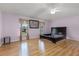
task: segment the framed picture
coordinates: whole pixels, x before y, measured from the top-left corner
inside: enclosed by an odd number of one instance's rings
[[[29,27],[32,28],[39,28],[39,21],[35,20],[29,20]]]

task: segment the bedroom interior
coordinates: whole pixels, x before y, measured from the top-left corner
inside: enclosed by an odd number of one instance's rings
[[[79,35],[78,37],[79,33],[79,10],[78,12],[79,8],[79,3],[70,3],[72,4],[68,3],[32,3],[26,4],[28,3],[21,4],[21,3],[19,4],[15,3],[11,4],[7,3],[3,3],[1,4],[0,5],[0,56],[79,56]]]

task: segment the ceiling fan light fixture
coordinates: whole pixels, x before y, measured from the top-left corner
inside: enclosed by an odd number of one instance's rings
[[[60,12],[60,10],[58,10],[55,8],[53,9],[51,9],[50,13],[53,14],[57,13],[55,12]]]
[[[54,9],[52,9],[51,12],[51,14],[55,14],[56,13]]]

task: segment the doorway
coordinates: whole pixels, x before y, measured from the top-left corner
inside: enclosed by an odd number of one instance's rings
[[[39,29],[40,27],[40,35],[44,34],[45,30],[45,22],[40,22],[39,25],[40,23]]]
[[[28,40],[29,39],[29,35],[28,31],[29,25],[28,20],[22,20],[21,18],[20,23],[20,41]]]

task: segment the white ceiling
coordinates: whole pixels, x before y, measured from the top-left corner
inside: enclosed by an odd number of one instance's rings
[[[16,3],[12,3],[6,4],[8,3],[4,4],[6,3],[2,4],[4,3],[0,4],[0,11],[10,13],[17,14],[28,17],[39,19],[43,19],[47,20],[58,19],[64,17],[78,16],[79,16],[79,3],[63,3],[65,4],[61,3],[24,3],[26,4],[22,3],[17,4],[19,3],[14,4]],[[58,12],[55,14],[51,14],[50,11],[51,9],[55,8],[56,8],[60,10],[60,12]]]

